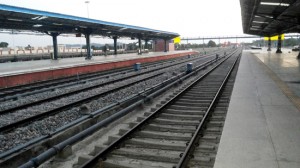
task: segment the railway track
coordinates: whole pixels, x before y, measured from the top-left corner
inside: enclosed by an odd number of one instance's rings
[[[72,91],[67,93],[46,98],[27,103],[0,111],[1,116],[3,119],[7,113],[8,117],[12,115],[17,116],[21,114],[12,114],[16,111],[39,105],[39,104],[48,103],[52,101],[60,99],[86,91],[96,88],[98,88],[118,82],[123,81],[142,75],[148,74],[148,76],[142,78],[137,80],[133,80],[133,82],[129,81],[125,84],[105,91],[98,94],[93,95],[73,101],[63,105],[57,105],[57,107],[51,109],[46,111],[40,112],[34,112],[31,114],[28,112],[25,116],[20,118],[22,119],[17,119],[12,117],[12,120],[3,121],[0,125],[0,132],[8,131],[20,126],[34,121],[38,119],[41,119],[50,115],[52,115],[64,110],[86,103],[92,100],[105,95],[116,91],[124,88],[156,77],[162,75],[164,70],[172,66],[175,66],[183,63],[182,62],[173,64],[166,66],[162,68],[158,67],[151,70],[123,77],[118,79],[112,80],[98,84]],[[202,60],[205,61],[212,58],[207,57]],[[158,72],[158,70],[161,71],[162,72]],[[19,112],[22,113],[24,112]]]
[[[236,64],[239,58],[238,54],[235,54],[217,67],[197,80],[181,91],[174,97],[162,102],[161,107],[157,108],[145,113],[144,117],[137,118],[137,122],[130,123],[131,129],[125,130],[121,130],[119,135],[110,137],[107,146],[99,147],[95,148],[94,155],[85,157],[89,159],[82,165],[76,165],[84,168],[89,167],[170,167],[187,167],[185,166],[197,167],[201,166],[208,167],[213,167],[214,157],[211,151],[215,151],[217,141],[220,137],[221,130],[220,128],[224,123],[225,116],[231,93],[231,88],[225,88],[233,85],[234,77],[230,76],[234,69],[236,70]],[[228,85],[228,81],[232,77]]]
[[[0,102],[2,102],[12,100],[16,100],[20,99],[25,96],[31,95],[43,92],[54,90],[60,88],[73,86],[74,85],[83,84],[87,82],[103,79],[107,78],[111,76],[115,76],[119,74],[125,74],[135,71],[131,68],[126,67],[128,68],[120,68],[112,70],[101,72],[92,73],[86,74],[82,74],[75,76],[70,77],[66,77],[62,79],[56,79],[44,81],[36,82],[34,83],[17,86],[5,88],[0,88]],[[197,59],[199,58],[189,58],[185,57],[183,58],[179,58],[151,63],[146,63],[142,65],[144,69],[149,69],[162,65],[166,65],[170,66],[175,65],[188,60],[192,61]]]
[[[25,146],[21,147],[17,147],[17,149],[12,149],[12,151],[9,151],[2,154],[0,154],[2,156],[0,156],[1,158],[4,157],[13,152],[21,150],[21,149],[27,147]],[[7,131],[11,129],[11,128],[18,127],[17,125],[12,125],[8,126],[6,130],[4,128],[4,131]],[[182,76],[186,73],[184,72],[185,73],[179,74],[179,76],[173,79],[168,82],[170,82],[174,81],[176,79],[181,78],[180,76]],[[84,115],[85,119],[88,119],[90,115],[92,119],[93,116],[94,118],[94,114],[90,114],[88,115]],[[199,67],[198,68],[206,66],[207,63],[213,61],[211,60],[204,63],[202,64],[204,65],[199,65]],[[28,123],[41,118],[33,118],[31,119],[27,119],[29,120],[25,122],[29,122]],[[167,84],[166,82],[165,84],[161,85],[162,86],[158,85],[155,87],[159,88]],[[143,94],[145,93],[139,93],[140,96],[143,97]],[[18,125],[21,126],[22,124],[26,124],[27,123],[22,123]],[[49,138],[49,136],[45,136],[47,137],[44,137],[44,139],[47,138]],[[34,144],[33,143],[32,141],[30,145]],[[51,134],[50,137],[54,135],[52,134]],[[40,141],[39,139],[37,142]],[[130,85],[130,83],[127,84]],[[114,89],[110,90],[113,91],[113,90]],[[69,106],[72,107],[72,105]],[[80,121],[85,121],[83,120],[82,120]],[[149,93],[151,93],[150,91]],[[118,104],[117,106],[119,106]],[[129,104],[128,105],[129,107]]]
[[[4,116],[8,113],[8,116],[15,115],[13,116],[18,116],[21,114],[11,114],[16,111],[39,105],[44,103],[48,103],[52,101],[57,100],[83,92],[97,88],[103,87],[103,86],[112,84],[142,75],[149,74],[154,72],[154,75],[150,75],[150,77],[146,77],[133,82],[128,82],[127,84],[111,89],[105,91],[95,95],[87,96],[89,97],[79,99],[64,105],[56,105],[57,107],[46,111],[40,112],[33,112],[32,114],[28,113],[20,119],[14,118],[11,122],[10,120],[4,121],[0,125],[0,132],[8,131],[20,126],[48,116],[73,107],[79,105],[83,104],[90,101],[94,99],[105,95],[137,83],[142,82],[163,74],[163,72],[156,73],[157,70],[162,71],[173,66],[185,64],[187,60],[183,60],[178,62],[167,65],[162,68],[159,67],[151,69],[151,70],[122,77],[118,79],[111,80],[87,87],[85,87],[62,94],[42,99],[27,103],[17,106],[6,109],[0,111],[1,118],[9,118]],[[209,56],[204,58],[196,58],[192,60],[200,60],[205,61],[211,59]]]

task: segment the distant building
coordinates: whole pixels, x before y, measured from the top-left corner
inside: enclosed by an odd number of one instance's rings
[[[159,52],[164,51],[165,47],[165,41],[163,40],[155,40],[154,43],[154,50],[155,52]],[[168,42],[167,40],[167,51],[173,51],[175,50],[175,46],[173,40],[169,40]]]

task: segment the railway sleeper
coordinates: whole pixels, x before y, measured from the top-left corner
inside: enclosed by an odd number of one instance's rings
[[[188,106],[187,105],[189,106],[198,107],[207,107],[211,104],[209,103],[199,103],[201,102],[196,103],[184,101],[179,100],[174,103],[174,105]]]
[[[223,115],[212,115],[209,120],[212,121],[225,121],[225,116]]]
[[[205,113],[204,109],[203,111],[191,110],[182,110],[170,109],[166,109],[165,108],[164,113],[171,114],[179,114],[194,115],[204,115]]]
[[[140,148],[157,149],[163,150],[178,151],[184,151],[186,147],[186,141],[175,141],[177,142],[164,140],[157,139],[159,140],[151,139],[144,139],[146,138],[141,139],[133,138],[126,141],[125,140],[125,145],[122,147]]]
[[[220,102],[218,101],[217,107],[223,107],[227,108],[229,104],[226,102]]]
[[[183,129],[183,130],[185,129],[192,130],[197,127],[197,126],[190,124],[185,124],[183,123],[185,122],[180,122],[184,124],[180,124],[178,123],[176,126],[177,121],[179,122],[178,120],[176,121],[172,120],[170,121],[169,121],[171,124],[156,122],[151,122],[151,124],[144,126],[144,128],[143,129],[147,127],[147,126],[154,127],[163,127],[163,129],[171,127],[174,129],[178,130],[179,129]],[[182,121],[181,119],[180,121]],[[200,122],[199,120],[198,122]],[[171,123],[172,121],[173,123]]]
[[[220,135],[222,132],[222,127],[211,126],[207,126],[207,127],[204,132],[207,133],[212,133],[218,135]]]
[[[212,101],[210,100],[197,100],[194,98],[188,98],[190,99],[186,98],[182,98],[179,100],[183,102],[198,103],[208,103],[208,104]]]
[[[174,166],[174,165],[170,163],[160,162],[156,162],[144,160],[132,159],[128,160],[130,159],[122,157],[118,157],[114,156],[117,158],[108,158],[102,163],[104,168],[116,168],[120,167],[125,168],[169,168]]]
[[[187,99],[192,99],[197,100],[201,101],[199,100],[204,101],[211,101],[214,97],[214,95],[208,95],[210,96],[202,95],[201,97],[197,97],[190,95],[182,95],[182,97],[180,98]]]
[[[205,78],[207,79],[202,80],[201,82],[196,85],[201,87],[202,85],[203,87],[212,86],[218,87],[219,85],[222,81],[218,80],[219,81],[214,81],[211,79]]]
[[[166,119],[184,120],[199,120],[203,118],[203,115],[185,115],[184,113],[180,114],[174,114],[162,113],[158,115],[159,118]]]
[[[208,108],[202,107],[195,107],[185,106],[175,105],[171,105],[167,108],[169,109],[182,110],[189,110],[200,111],[204,111]]]
[[[207,86],[215,87],[219,87],[221,82],[202,82],[198,84],[197,83],[197,87],[209,87]]]
[[[117,149],[111,152],[111,155],[117,155],[132,159],[136,159],[145,160],[151,161],[160,162],[177,163],[180,158],[180,152],[178,151],[169,151],[158,149],[137,148],[125,148],[127,147],[123,148]]]
[[[213,93],[217,91],[219,86],[217,87],[212,87],[202,88],[196,87],[198,88],[193,88],[189,89],[187,93],[193,92],[191,93],[195,92],[193,93]]]
[[[205,134],[204,136],[200,138],[199,143],[219,143],[220,137],[222,136],[218,135],[210,134]]]
[[[205,160],[198,158],[200,157],[194,157],[196,158],[192,158],[189,162],[187,167],[192,168],[197,168],[201,167],[202,168],[206,168],[213,167],[214,163],[214,159],[213,158],[205,159]],[[206,167],[203,167],[204,166]]]
[[[208,127],[213,127],[211,126],[219,127],[223,127],[224,125],[224,121],[209,121],[207,124]]]
[[[193,153],[194,158],[191,158],[188,165],[193,167],[206,166],[210,166],[212,167],[215,161],[215,159],[217,151],[218,145],[214,144],[216,145],[211,145],[214,146],[214,150],[204,150],[198,147],[196,147],[195,151]],[[203,160],[199,159],[202,158],[205,157],[209,158],[209,160]]]
[[[227,111],[221,110],[215,110],[217,111],[213,111],[213,114],[212,112],[210,116],[224,116],[222,117],[226,118]]]
[[[214,108],[214,112],[217,111],[223,111],[225,114],[227,112],[227,108],[229,107],[220,107],[218,106]]]
[[[154,124],[150,124],[148,125],[143,129],[146,130],[155,131],[166,132],[183,133],[194,133],[195,131],[195,127],[185,126],[184,128],[183,126],[179,127],[175,127],[171,125],[167,126]]]
[[[204,112],[186,112],[186,113],[182,110],[180,114],[180,112],[176,113],[166,113],[158,114],[157,113],[156,118],[168,119],[173,120],[171,119],[180,120],[199,120],[203,118]],[[149,112],[145,112],[144,115],[145,116],[147,117],[148,116],[154,113]]]
[[[133,135],[137,138],[152,138],[164,140],[164,139],[180,141],[184,141],[188,142],[191,138],[191,134],[176,133],[172,133],[168,132],[169,133],[163,132],[159,132],[145,131],[141,131]]]
[[[195,100],[195,98],[206,97],[212,97],[210,96],[214,97],[217,92],[217,91],[213,92],[197,92],[199,93],[195,92],[188,92],[183,95],[186,96],[190,96],[194,97]]]
[[[189,141],[191,139],[192,135],[191,133],[179,133],[165,132],[151,131],[144,130],[134,133],[134,137],[139,138],[150,138],[163,139],[175,140],[184,141]],[[125,134],[130,129],[120,129],[119,131],[119,135],[121,136]]]
[[[183,120],[179,120],[181,121],[176,120],[160,119],[156,119],[152,120],[152,123],[156,124],[165,125],[180,125],[191,126],[195,126],[199,125],[200,121],[195,121]],[[138,118],[139,123],[141,121],[143,121],[141,120],[145,118],[143,118]]]

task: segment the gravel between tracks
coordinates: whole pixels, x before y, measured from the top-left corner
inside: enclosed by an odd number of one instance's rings
[[[36,137],[47,134],[54,131],[58,128],[79,118],[82,116],[79,111],[79,107],[71,109],[46,118],[32,123],[24,127],[18,128],[17,129],[5,134],[0,134],[0,152],[8,150],[16,146],[24,143]],[[173,73],[167,73],[143,82],[138,83],[134,85],[123,89],[95,100],[87,104],[91,109],[91,111],[94,111],[117,101],[125,98],[135,93],[137,93],[156,84],[160,83],[173,75]],[[79,95],[74,96],[74,100],[75,100],[82,96],[88,96],[92,94],[96,94],[95,92],[91,93],[92,92],[86,92]],[[40,109],[38,108],[42,108],[42,110],[47,110],[51,108],[50,106],[39,105],[39,106],[34,112],[40,113]],[[23,109],[18,113],[21,117],[25,117],[24,113],[27,113]],[[59,102],[63,102],[65,105],[69,99],[65,100],[59,100]],[[105,89],[104,87],[99,89],[102,93]],[[107,86],[107,88],[112,87],[117,85],[111,84],[114,86]],[[53,105],[55,106],[55,103],[50,103]],[[129,81],[123,81],[124,83]]]
[[[79,110],[79,107],[76,107],[57,114],[32,123],[24,127],[17,128],[11,132],[0,134],[0,153],[27,142],[32,139],[40,136],[48,134],[54,131],[58,128],[63,126],[81,117],[82,115]],[[185,72],[186,66],[175,66],[162,71],[169,71],[164,74],[143,82],[140,82],[132,86],[125,88],[92,101],[86,104],[91,108],[91,111],[94,111],[117,101],[125,98],[135,93],[137,93],[156,84],[160,83],[165,80],[181,72]],[[63,98],[49,103],[46,105],[38,105],[33,108],[23,109],[5,116],[9,118],[6,119],[1,115],[1,126],[8,122],[10,117],[15,119],[16,117],[25,118],[29,116],[23,114],[29,113],[28,109],[30,110],[30,116],[50,109],[79,99],[85,97],[100,93],[104,91],[131,81],[140,79],[142,77],[138,76],[133,79],[124,80],[124,81],[99,88],[94,89],[71,96],[67,98]],[[60,94],[67,91],[81,87],[86,87],[92,85],[99,82],[104,82],[104,80],[98,80],[100,81],[95,81],[78,86],[67,88],[63,88],[55,90],[55,93],[49,93],[52,94]],[[192,62],[196,65],[204,60]],[[122,76],[126,75],[130,74],[122,74]],[[156,71],[157,74],[160,71]],[[108,79],[116,78],[112,77]]]

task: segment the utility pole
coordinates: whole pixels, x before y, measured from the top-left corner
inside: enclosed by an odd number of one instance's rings
[[[88,5],[90,1],[85,1],[85,2],[87,6],[87,15],[89,19],[89,10]]]

